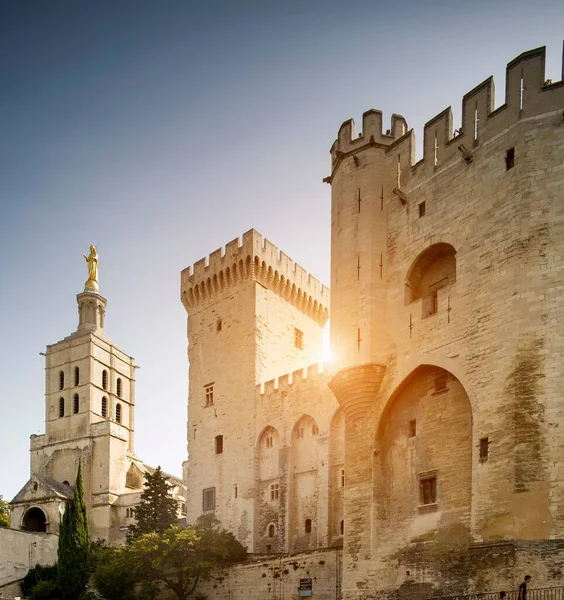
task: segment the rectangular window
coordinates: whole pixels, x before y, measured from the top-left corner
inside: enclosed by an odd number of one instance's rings
[[[514,167],[515,161],[515,148],[511,148],[506,151],[506,155],[505,159],[506,163],[506,170],[509,170]]]
[[[181,513],[184,515],[188,514],[187,513],[187,507],[186,503],[181,503]]]
[[[488,460],[489,446],[489,441],[487,437],[480,439],[479,450],[479,454],[480,462],[485,462]]]
[[[434,389],[435,393],[440,392],[447,390],[447,379],[446,375],[439,375],[435,377],[434,382]]]
[[[212,488],[207,488],[203,490],[202,495],[202,508],[203,512],[215,510],[215,502],[216,504],[215,495],[215,487],[210,487]]]
[[[411,438],[416,437],[416,419],[409,421],[409,430],[408,437]]]
[[[278,500],[279,498],[279,484],[271,484],[270,489],[270,499],[271,501]]]
[[[294,339],[295,347],[301,350],[303,349],[303,339],[304,335],[302,331],[301,331],[296,328],[294,328]]]
[[[420,505],[428,505],[436,503],[436,476],[434,475],[432,476],[426,476],[420,477]]]
[[[340,483],[341,487],[345,488],[345,470],[343,469],[341,469],[340,474]]]
[[[237,499],[238,497],[238,487],[236,484],[234,487],[234,498]]]
[[[213,383],[211,383],[204,386],[205,392],[205,406],[208,407],[213,405],[214,403],[214,392]]]
[[[426,206],[425,202],[422,202],[418,205],[419,215],[420,218],[424,216],[426,212]]]
[[[439,292],[436,291],[432,292],[429,298],[429,315],[433,315],[437,313],[438,311],[438,293]]]
[[[223,435],[219,435],[215,437],[215,454],[219,454],[223,453]]]

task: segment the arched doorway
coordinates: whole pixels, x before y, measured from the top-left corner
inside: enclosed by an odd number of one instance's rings
[[[41,532],[46,532],[47,528],[47,519],[45,513],[39,507],[33,507],[26,511],[22,520],[22,529],[26,531]]]

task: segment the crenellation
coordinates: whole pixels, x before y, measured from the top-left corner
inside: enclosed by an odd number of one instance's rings
[[[327,377],[322,363],[315,363],[305,367],[280,375],[273,379],[269,380],[257,385],[257,395],[262,396],[266,394],[270,394],[276,392],[281,392],[296,383],[307,380],[311,380],[319,376]]]

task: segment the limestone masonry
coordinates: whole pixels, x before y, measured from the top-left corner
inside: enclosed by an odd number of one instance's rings
[[[454,131],[449,108],[424,125],[424,158],[414,164],[414,135],[402,116],[392,115],[390,128],[383,132],[381,112],[372,109],[363,115],[362,133],[355,135],[353,121],[344,122],[331,149],[331,171],[325,181],[331,185],[331,292],[253,229],[181,273],[181,298],[188,315],[189,396],[188,403],[187,519],[192,523],[202,512],[211,511],[255,554],[315,553],[331,547],[333,585],[327,598],[415,597],[510,588],[530,572],[536,587],[562,584],[564,567],[564,83],[545,81],[545,49],[525,52],[507,65],[505,104],[494,110],[493,80],[489,78],[463,97],[461,129]],[[327,373],[316,368],[330,307],[332,362]],[[258,565],[231,571],[230,578],[262,577]],[[205,590],[209,597],[231,595],[216,585]],[[295,585],[286,593],[298,597]]]

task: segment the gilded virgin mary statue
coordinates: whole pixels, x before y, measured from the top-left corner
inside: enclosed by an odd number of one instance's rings
[[[88,273],[88,279],[85,284],[85,289],[92,289],[96,291],[100,290],[99,289],[98,280],[98,256],[95,245],[91,243],[90,248],[90,254],[87,256],[83,255],[87,263]]]

